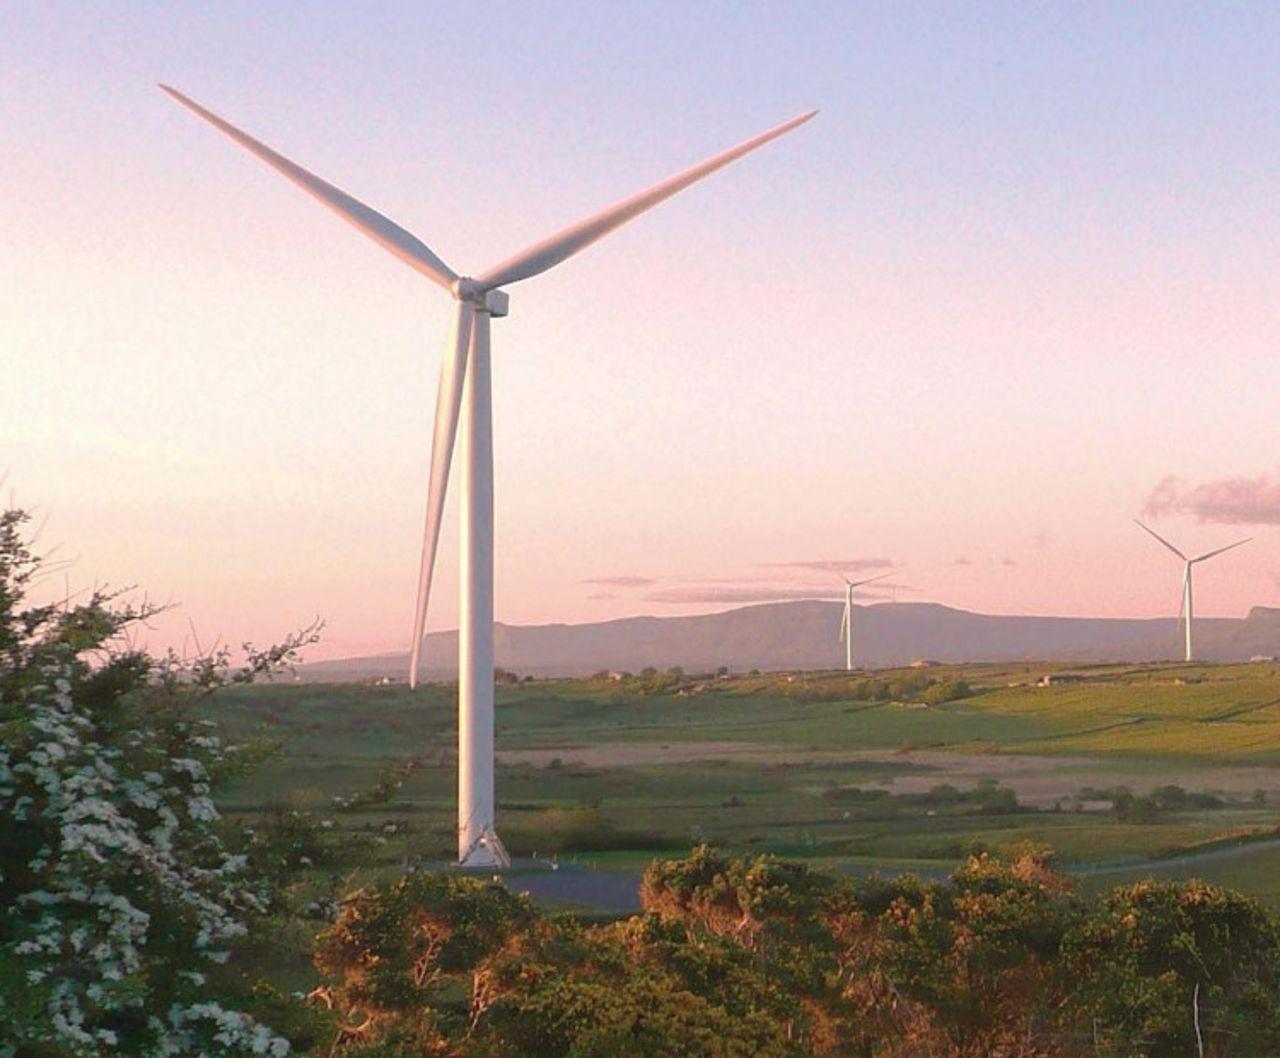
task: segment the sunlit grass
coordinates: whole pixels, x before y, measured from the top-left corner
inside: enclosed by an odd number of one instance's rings
[[[868,678],[891,680],[914,673],[772,675],[692,682],[688,693],[648,695],[607,681],[538,681],[498,689],[498,750],[515,754],[496,768],[500,826],[520,852],[557,855],[556,811],[589,809],[606,832],[645,835],[648,848],[597,850],[588,859],[598,868],[636,871],[661,850],[707,841],[738,849],[804,856],[852,870],[945,872],[973,849],[1008,852],[1028,843],[1053,846],[1061,862],[1082,866],[1148,860],[1247,828],[1264,828],[1280,822],[1280,774],[1268,803],[1251,801],[1249,783],[1266,781],[1280,757],[1280,669],[1273,665],[1181,666],[1003,665],[937,666],[925,674],[936,681],[968,681],[972,696],[930,707],[911,701],[859,701],[849,695]],[[456,778],[456,689],[445,684],[423,688],[293,684],[232,691],[214,700],[209,710],[239,738],[278,739],[283,749],[262,768],[229,784],[221,794],[226,808],[251,815],[274,803],[288,803],[332,818],[334,827],[372,840],[363,871],[396,872],[413,859],[451,856]],[[965,807],[932,808],[903,799],[855,807],[825,795],[833,788],[879,788],[899,795],[945,782],[971,789],[979,774],[1027,791],[1050,777],[1060,809],[991,817]],[[1245,766],[1253,770],[1224,794],[1219,811],[1169,814],[1149,823],[1123,822],[1107,812],[1073,810],[1071,800],[1083,786],[1132,786],[1137,792],[1170,782],[1204,789]],[[344,812],[333,801],[372,788],[390,764],[417,761],[387,803]],[[1277,861],[1259,852],[1213,868],[1260,896],[1280,887],[1261,875]],[[1089,682],[1034,686],[1049,671],[1081,673]]]

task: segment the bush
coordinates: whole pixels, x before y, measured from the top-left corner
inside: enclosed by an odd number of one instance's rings
[[[1101,1043],[1118,1055],[1139,1041],[1144,1055],[1161,1058],[1195,1053],[1197,1019],[1209,1054],[1259,1055],[1280,1053],[1280,927],[1273,917],[1243,895],[1199,882],[1173,883],[1150,880],[1114,889],[1094,911],[1072,928],[1065,941],[1065,969],[1077,983],[1072,998],[1082,1017],[1094,1018],[1102,1028]]]
[[[213,775],[235,772],[240,752],[191,715],[194,702],[227,683],[247,683],[293,660],[300,645],[315,640],[315,627],[264,652],[246,648],[245,666],[232,669],[226,650],[187,664],[172,656],[154,659],[122,643],[121,633],[156,612],[99,589],[78,606],[26,605],[25,595],[41,567],[22,536],[25,514],[9,509],[0,519],[0,1053],[48,1056],[286,1054],[290,1044],[244,1010],[251,1001],[225,967],[234,946],[274,901],[274,888],[243,849],[249,838],[230,833],[210,799]]]
[[[922,691],[919,696],[919,701],[932,705],[941,704],[962,699],[971,696],[972,692],[969,682],[962,680],[954,681],[941,681],[933,683]]]
[[[588,928],[566,918],[543,919],[528,902],[493,883],[455,876],[421,875],[357,892],[346,900],[336,924],[318,939],[315,964],[330,982],[321,992],[348,1026],[339,1037],[350,1055],[532,1058],[543,1055],[716,1058],[843,1056],[963,1058],[1164,1058],[1195,1053],[1194,1018],[1198,1011],[1207,1051],[1216,1057],[1280,1054],[1280,945],[1275,918],[1244,897],[1207,886],[1141,883],[1086,905],[1040,850],[1027,850],[1008,862],[976,854],[942,883],[907,877],[853,881],[769,857],[739,858],[702,846],[685,857],[651,863],[641,883],[642,915]]]

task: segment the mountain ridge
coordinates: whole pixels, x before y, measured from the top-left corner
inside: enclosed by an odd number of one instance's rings
[[[495,662],[500,668],[537,676],[585,675],[596,671],[681,666],[690,671],[707,671],[726,664],[732,671],[843,668],[843,648],[836,638],[843,602],[814,600],[754,604],[716,613],[673,616],[640,615],[579,624],[495,625]],[[922,601],[854,607],[855,663],[874,669],[925,660],[944,662],[1007,661],[1138,662],[1174,659],[1181,656],[1180,627],[1177,618],[1103,618],[984,614]],[[1280,608],[1254,606],[1244,618],[1197,618],[1195,626],[1196,658],[1207,661],[1232,661],[1280,654]],[[297,668],[301,680],[342,682],[379,678],[403,679],[407,666],[407,651],[307,663]],[[456,676],[457,631],[429,634],[423,647],[427,674],[435,679]]]

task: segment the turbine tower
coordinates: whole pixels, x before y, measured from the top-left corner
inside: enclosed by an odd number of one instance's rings
[[[491,407],[490,320],[508,315],[508,295],[498,288],[532,277],[550,269],[684,188],[811,119],[817,111],[802,114],[532,245],[474,278],[457,274],[417,237],[351,196],[309,172],[169,86],[160,85],[172,98],[231,138],[417,272],[447,291],[454,300],[454,314],[441,368],[434,423],[426,516],[411,645],[410,686],[416,686],[428,600],[455,438],[460,433],[461,522],[460,547],[458,862],[465,866],[484,867],[506,865],[508,858],[495,829],[493,758],[494,724],[493,578],[493,463]]]
[[[852,581],[847,576],[841,575],[846,584],[845,603],[840,628],[839,639],[845,644],[846,658],[846,671],[852,671],[854,667],[853,663],[851,627],[854,589],[862,586],[888,577],[892,573],[886,573],[859,581]]]
[[[1185,662],[1193,662],[1193,642],[1192,638],[1193,606],[1192,567],[1196,564],[1216,556],[1250,541],[1253,538],[1246,538],[1229,545],[1195,557],[1189,558],[1171,543],[1141,522],[1135,519],[1135,523],[1177,556],[1184,564],[1184,571],[1182,591],[1182,601],[1178,618],[1185,620],[1184,630],[1185,636]]]

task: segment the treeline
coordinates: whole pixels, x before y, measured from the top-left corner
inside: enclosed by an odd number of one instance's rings
[[[702,847],[686,858],[654,862],[642,879],[642,915],[591,927],[569,918],[548,918],[498,883],[425,872],[351,894],[316,942],[315,963],[327,982],[312,995],[332,1013],[334,1052],[360,1058],[400,1058],[424,1054],[534,1058],[548,1055],[761,1058],[805,1055],[954,1058],[1257,1056],[1280,1053],[1280,928],[1272,915],[1242,895],[1204,884],[1141,882],[1089,901],[1035,855],[1008,863],[975,856],[944,883],[910,877],[855,882],[766,857],[742,860]]]
[[[663,670],[648,666],[637,673],[598,671],[587,680],[601,690],[614,689],[629,696],[647,696],[678,693],[697,694],[714,689],[729,693],[772,693],[806,702],[831,701],[900,702],[936,705],[969,697],[975,693],[969,682],[961,679],[940,679],[922,672],[907,672],[883,676],[815,674],[763,674],[753,669],[745,676],[731,676],[727,666],[722,666],[713,673],[690,675],[679,665]]]

